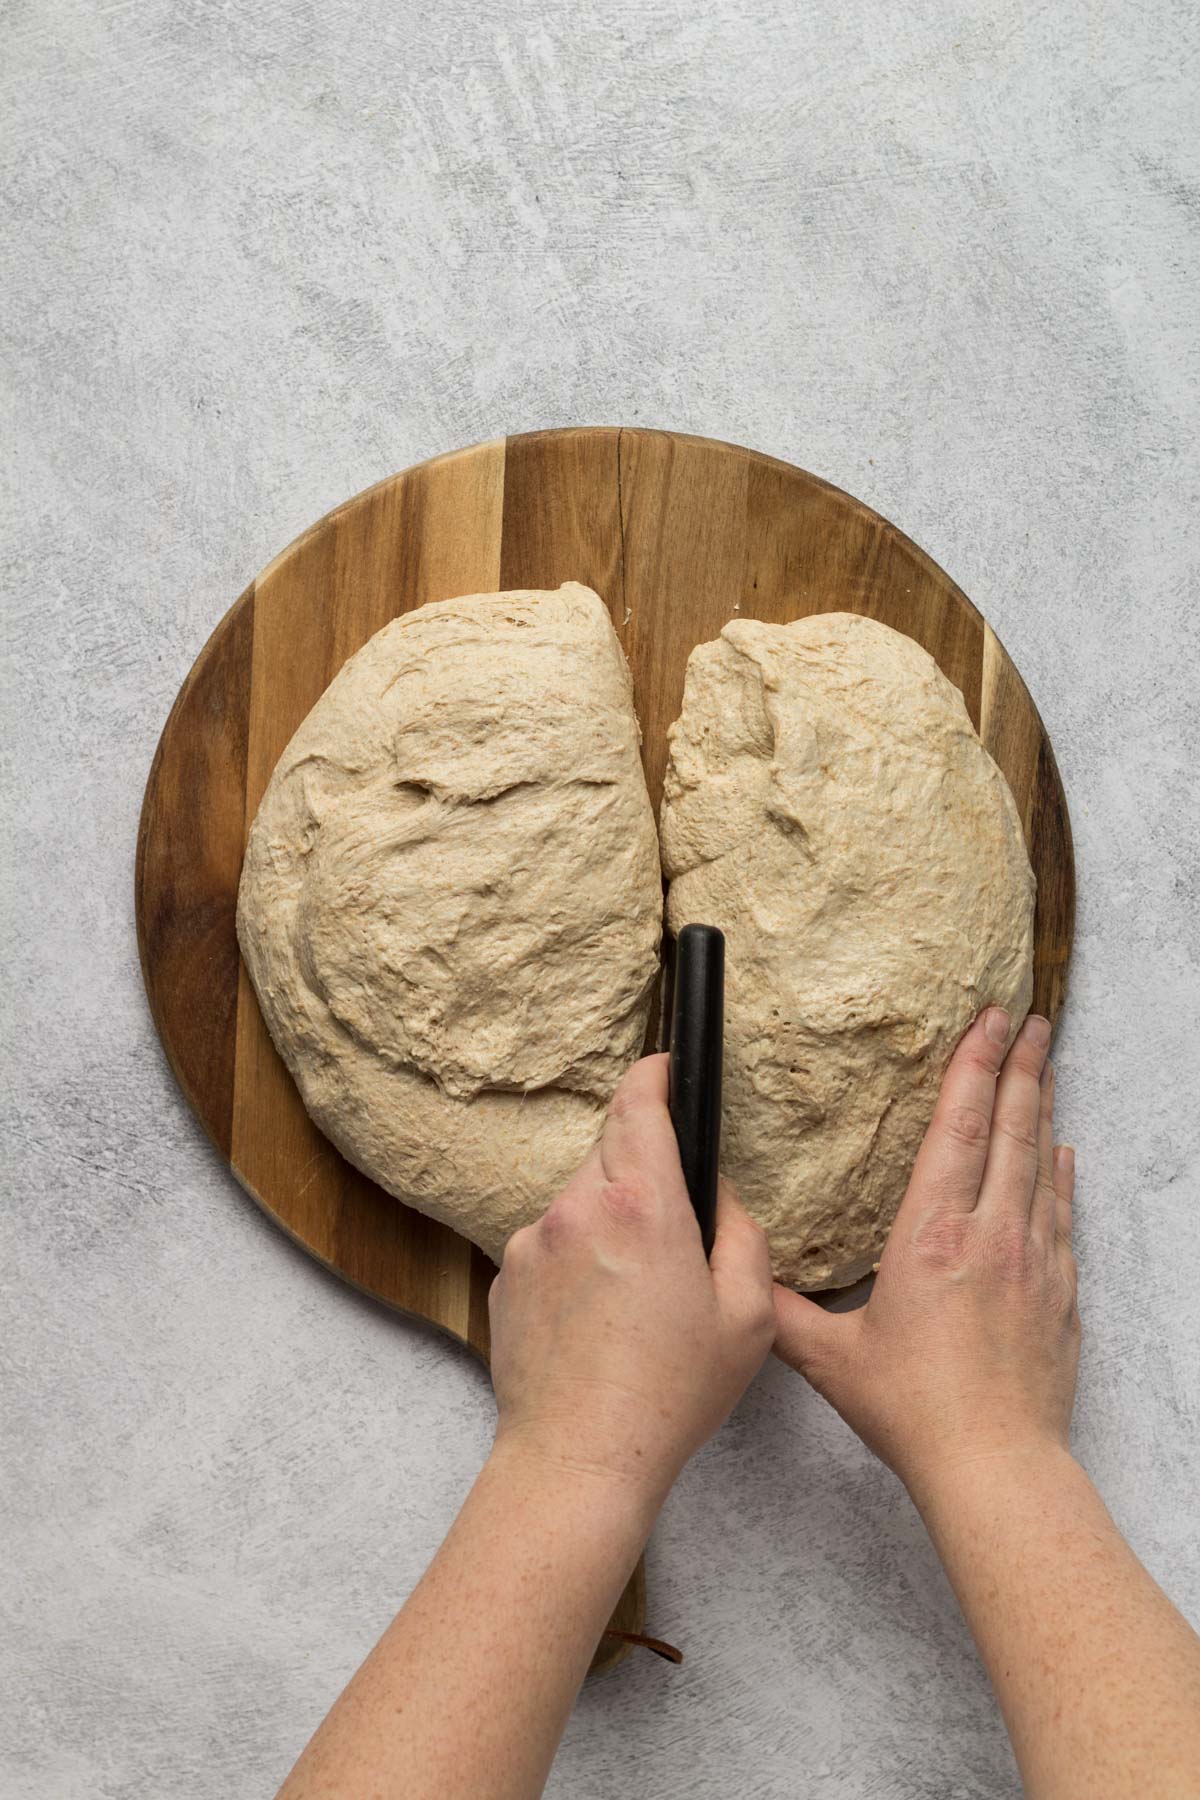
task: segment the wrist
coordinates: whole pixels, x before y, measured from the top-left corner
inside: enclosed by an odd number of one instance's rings
[[[961,1517],[983,1507],[990,1510],[1002,1499],[1009,1504],[1013,1496],[1036,1494],[1048,1483],[1058,1486],[1079,1469],[1067,1444],[1055,1435],[1037,1434],[1014,1436],[995,1443],[965,1445],[930,1459],[904,1474],[905,1486],[931,1532],[947,1517]]]
[[[486,1466],[492,1478],[504,1484],[522,1504],[546,1506],[561,1520],[577,1520],[584,1529],[619,1546],[630,1544],[640,1553],[671,1483],[659,1484],[649,1471],[623,1469],[589,1458],[582,1449],[544,1440],[536,1432],[502,1424],[498,1429]]]

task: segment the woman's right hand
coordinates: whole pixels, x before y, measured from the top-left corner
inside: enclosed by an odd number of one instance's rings
[[[966,1032],[949,1065],[934,1114],[888,1242],[869,1303],[856,1313],[835,1315],[791,1291],[776,1286],[776,1353],[805,1376],[874,1451],[896,1471],[919,1504],[942,1478],[970,1462],[1066,1445],[1075,1389],[1079,1335],[1071,1225],[1074,1153],[1052,1142],[1053,1073],[1046,1061],[1051,1027],[1036,1015],[1026,1020],[1005,1057],[1009,1016],[993,1007]]]
[[[719,1427],[769,1353],[774,1329],[770,1257],[765,1236],[724,1182],[719,1193],[716,1241],[708,1261],[689,1199],[668,1107],[667,1056],[657,1054],[634,1064],[615,1091],[596,1147],[544,1216],[512,1237],[490,1295],[493,1376],[498,1404],[498,1450],[522,1452],[556,1469],[602,1478],[654,1513],[688,1457]]]

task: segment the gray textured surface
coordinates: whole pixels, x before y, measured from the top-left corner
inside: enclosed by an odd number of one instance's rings
[[[817,469],[902,523],[984,607],[1032,685],[1057,745],[1077,829],[1081,904],[1072,996],[1058,1054],[1063,1125],[1081,1148],[1079,1226],[1086,1336],[1077,1443],[1140,1554],[1195,1619],[1200,1609],[1194,1502],[1197,1419],[1196,857],[1196,337],[1187,324],[1198,215],[1196,157],[1186,142],[1199,27],[1187,0],[1092,4],[727,0],[688,9],[668,0],[215,5],[204,0],[14,1],[6,8],[2,224],[8,760],[12,797],[5,907],[7,1186],[1,1266],[4,1352],[0,1789],[14,1800],[147,1800],[266,1795],[433,1550],[489,1441],[490,1396],[468,1359],[353,1296],[262,1223],[205,1145],[164,1068],[140,992],[131,908],[132,853],[143,780],[169,702],[210,628],[257,567],[330,505],[410,460],[508,429],[580,421],[657,422],[743,441]],[[1015,1791],[1007,1746],[962,1624],[908,1502],[799,1382],[772,1368],[674,1493],[650,1552],[651,1625],[689,1651],[681,1671],[639,1657],[585,1692],[550,1785],[556,1796],[990,1797]]]

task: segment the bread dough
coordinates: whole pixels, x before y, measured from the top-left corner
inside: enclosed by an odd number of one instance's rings
[[[697,921],[718,925],[728,938],[722,1166],[769,1235],[776,1278],[806,1290],[842,1286],[870,1272],[898,1207],[949,1056],[966,1025],[987,1002],[1002,1003],[1018,1024],[1030,1006],[1035,885],[1012,792],[971,726],[962,697],[917,643],[864,616],[834,613],[777,626],[737,619],[689,658],[682,716],[672,728],[660,826],[671,932]]]
[[[538,1216],[588,1152],[618,1077],[641,1050],[658,957],[661,893],[654,826],[640,763],[629,673],[604,606],[592,591],[571,583],[557,591],[478,595],[429,605],[386,626],[346,664],[280,757],[250,834],[239,896],[238,938],[270,1032],[316,1122],[350,1160],[402,1200],[450,1224],[498,1260],[510,1232]],[[982,1004],[1000,1002],[1020,1021],[1031,999],[1034,884],[1012,794],[973,730],[960,694],[913,641],[859,615],[832,614],[775,627],[739,619],[689,658],[682,718],[672,727],[660,830],[672,931],[693,920],[720,925],[728,941],[723,1166],[769,1233],[776,1276],[803,1289],[845,1285],[877,1261],[955,1041]]]
[[[312,1117],[349,1160],[402,1200],[451,1225],[498,1259],[510,1232],[539,1215],[595,1142],[606,1103],[625,1068],[640,1054],[659,956],[662,892],[655,826],[642,772],[630,674],[604,605],[591,590],[570,583],[555,591],[475,595],[425,606],[388,624],[351,658],[298,729],[276,767],[250,833],[238,902],[238,938],[267,1024]]]

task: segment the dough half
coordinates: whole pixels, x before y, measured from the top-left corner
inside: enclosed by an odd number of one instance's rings
[[[656,830],[642,772],[630,674],[605,606],[591,590],[570,583],[557,590],[469,596],[428,605],[390,622],[350,659],[301,725],[279,760],[250,833],[239,893],[238,937],[267,1025],[312,1117],[349,1160],[403,1201],[451,1225],[498,1259],[511,1232],[539,1215],[593,1145],[612,1089],[641,1050],[659,954],[662,896]]]
[[[778,626],[737,619],[689,658],[682,715],[672,728],[660,823],[670,930],[698,920],[721,927],[727,938],[726,1048],[722,1165],[768,1233],[777,1279],[806,1290],[843,1286],[867,1273],[882,1251],[954,1045],[981,1006],[1002,1003],[1018,1025],[1030,1006],[1035,886],[1012,793],[972,727],[961,694],[917,643],[864,616],[833,613]]]

